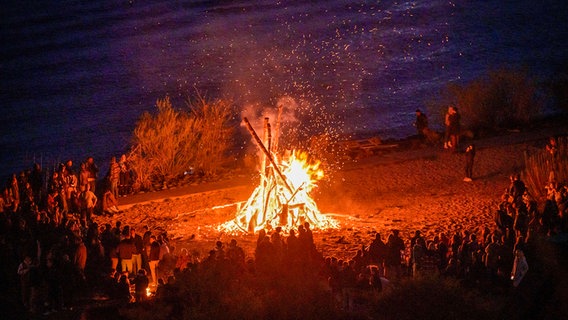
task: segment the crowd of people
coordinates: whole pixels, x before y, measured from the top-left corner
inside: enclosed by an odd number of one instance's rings
[[[244,274],[272,274],[280,272],[307,273],[328,282],[333,303],[344,309],[351,309],[354,301],[362,296],[379,293],[405,277],[418,277],[431,274],[453,277],[474,283],[520,286],[534,253],[531,246],[533,239],[568,231],[568,188],[553,181],[547,186],[548,196],[542,207],[531,197],[519,174],[512,175],[510,183],[495,214],[495,229],[462,230],[453,234],[440,233],[427,239],[419,229],[410,239],[403,239],[399,230],[392,229],[385,242],[378,232],[371,243],[365,245],[350,259],[326,258],[316,249],[309,223],[305,223],[285,235],[280,228],[259,231],[254,258],[247,258],[235,239],[226,244],[219,240],[206,258],[190,253],[185,248],[176,253],[166,234],[146,227],[122,225],[120,219],[113,225],[99,225],[91,220],[99,201],[96,194],[98,169],[91,157],[81,164],[81,172],[76,176],[71,160],[51,173],[49,181],[43,181],[41,168],[37,166],[19,176],[13,175],[0,198],[0,235],[3,275],[7,280],[18,276],[22,305],[33,313],[50,313],[69,307],[87,295],[101,294],[123,302],[142,301],[154,293],[156,299],[171,299],[175,294],[175,283],[181,279],[198,279],[194,276],[215,269],[216,279],[227,277],[237,278]],[[103,198],[116,198],[123,194],[120,162],[112,158]],[[106,205],[97,214],[111,214],[111,206]]]
[[[107,260],[113,262],[120,242],[125,233],[135,232],[126,228],[119,231],[105,226],[99,227],[92,219],[94,214],[111,214],[118,213],[117,198],[130,192],[129,187],[130,173],[126,166],[124,156],[119,163],[112,157],[106,179],[99,179],[99,169],[92,156],[80,164],[80,169],[77,173],[71,160],[61,164],[48,172],[43,170],[39,164],[35,164],[33,168],[11,176],[0,194],[0,238],[2,259],[5,263],[2,275],[9,281],[12,267],[16,269],[20,280],[21,303],[30,311],[35,312],[46,306],[57,310],[70,303],[87,288],[96,286],[101,278],[100,271],[105,270]],[[142,268],[140,262],[135,266],[127,270],[132,274]],[[112,269],[119,271],[125,270],[112,265]]]

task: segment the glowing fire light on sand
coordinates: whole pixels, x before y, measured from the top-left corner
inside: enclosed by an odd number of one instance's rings
[[[232,233],[253,233],[263,229],[271,230],[280,227],[286,232],[308,221],[313,229],[323,229],[338,228],[338,222],[325,215],[321,214],[315,202],[311,197],[310,193],[324,175],[319,161],[310,160],[307,153],[303,152],[293,151],[289,156],[280,158],[276,152],[270,152],[264,145],[270,145],[270,133],[264,135],[269,138],[267,143],[262,143],[248,122],[247,118],[244,118],[249,130],[264,153],[268,162],[262,161],[266,165],[261,165],[260,182],[247,201],[237,212],[236,218],[217,227],[221,231]],[[270,126],[264,126],[270,130]]]

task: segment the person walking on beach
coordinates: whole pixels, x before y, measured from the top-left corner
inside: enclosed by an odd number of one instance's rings
[[[476,152],[475,145],[471,144],[466,148],[465,155],[466,162],[465,171],[465,178],[462,180],[466,182],[471,182],[472,180],[472,173],[474,160]]]

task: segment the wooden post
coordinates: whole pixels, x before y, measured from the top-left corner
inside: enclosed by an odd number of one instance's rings
[[[264,185],[264,180],[266,176],[266,156],[268,156],[265,153],[261,154],[260,164],[261,180],[261,185]],[[264,133],[263,140],[264,138],[264,143],[266,143],[267,135],[267,128],[269,119],[268,118],[264,118],[264,128],[263,126]]]
[[[275,162],[271,155],[264,145],[261,140],[256,133],[254,129],[247,118],[243,118],[243,119],[247,127],[247,128],[255,140],[261,151],[263,151],[266,157],[272,165],[274,170],[279,176],[282,180],[285,186],[289,191],[290,193],[294,193],[292,189],[287,182],[286,178],[282,173]]]
[[[267,150],[272,154],[273,152],[271,148],[272,140],[271,128],[270,123],[267,123],[267,128],[266,126],[267,132],[267,136],[265,142],[266,147],[267,145]]]
[[[274,134],[274,138],[272,144],[272,153],[277,153],[277,150],[279,141],[279,137],[281,118],[283,109],[283,105],[281,103],[278,107],[278,113],[276,121],[276,125]]]

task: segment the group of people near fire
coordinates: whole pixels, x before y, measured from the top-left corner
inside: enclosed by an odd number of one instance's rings
[[[553,181],[547,186],[548,196],[544,204],[538,204],[530,195],[519,174],[511,175],[510,186],[502,196],[502,201],[495,212],[495,229],[488,228],[433,234],[427,230],[418,230],[408,237],[393,229],[388,235],[376,233],[373,241],[365,245],[349,260],[323,256],[316,248],[309,222],[285,232],[280,228],[260,230],[254,257],[247,257],[235,239],[226,244],[218,240],[206,257],[186,249],[176,250],[165,231],[150,229],[146,226],[126,226],[118,219],[114,225],[99,225],[91,220],[102,192],[103,202],[118,198],[127,191],[121,161],[111,160],[104,190],[98,191],[97,179],[98,169],[90,156],[81,166],[80,174],[75,175],[72,162],[63,163],[44,180],[40,165],[10,178],[0,198],[0,244],[1,266],[4,284],[18,286],[22,305],[32,313],[50,313],[72,306],[82,295],[100,293],[124,302],[141,301],[153,293],[155,299],[170,295],[177,279],[185,272],[204,272],[214,267],[234,277],[244,273],[273,273],[280,268],[308,272],[327,281],[332,296],[341,308],[351,308],[355,297],[364,293],[384,291],[402,278],[433,274],[500,285],[506,282],[515,287],[520,285],[534,255],[538,254],[532,245],[535,239],[549,237],[568,231],[568,188]],[[98,214],[119,212],[114,201],[102,206]]]

